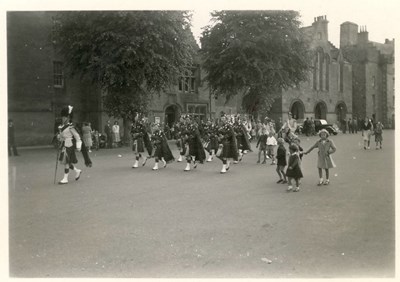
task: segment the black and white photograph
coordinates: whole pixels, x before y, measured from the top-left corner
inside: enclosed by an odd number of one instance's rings
[[[396,1],[255,1],[153,1],[17,1],[2,3],[1,87],[2,93],[2,123],[9,128],[4,136],[2,180],[1,276],[4,280],[27,279],[45,280],[95,278],[124,279],[315,279],[374,279],[393,281],[398,279],[396,181],[399,138],[396,134],[395,67],[395,41],[400,30],[399,5]]]

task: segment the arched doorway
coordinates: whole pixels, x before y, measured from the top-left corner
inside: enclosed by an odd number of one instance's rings
[[[177,121],[179,117],[179,109],[177,105],[171,105],[167,107],[166,106],[165,113],[165,123],[167,123],[170,128],[173,124],[173,123]]]
[[[315,118],[318,119],[325,119],[326,121],[327,108],[325,103],[321,101],[316,104],[314,114],[315,112]]]
[[[338,120],[340,123],[344,121],[342,120],[345,120],[347,115],[347,108],[345,103],[343,102],[339,102],[336,107],[337,122]]]
[[[302,102],[298,100],[293,103],[290,109],[290,111],[295,119],[304,119],[304,106]]]

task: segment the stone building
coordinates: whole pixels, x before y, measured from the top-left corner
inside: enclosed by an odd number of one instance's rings
[[[101,98],[102,94],[99,88],[87,81],[69,75],[65,67],[65,63],[62,57],[56,52],[50,36],[55,12],[42,12],[11,12],[7,13],[8,107],[8,117],[14,120],[17,146],[50,145],[54,132],[54,123],[60,112],[61,107],[70,104],[74,106],[74,121],[79,122],[87,121],[92,123],[92,128],[102,131],[107,121],[115,122],[104,111]],[[176,121],[181,113],[191,113],[203,119],[216,116],[222,111],[229,113],[236,113],[238,106],[235,99],[227,104],[221,99],[215,100],[210,94],[206,84],[201,82],[203,75],[200,64],[197,63],[190,69],[167,91],[159,96],[155,96],[150,106],[149,119],[153,122],[157,120],[171,124]]]
[[[300,120],[310,117],[325,119],[329,122],[338,124],[344,118],[369,116],[381,121],[388,127],[394,125],[394,40],[383,43],[370,42],[365,27],[358,31],[358,27],[355,23],[346,22],[341,25],[340,48],[336,48],[328,39],[328,21],[325,15],[315,18],[311,26],[304,27],[303,31],[310,41],[313,52],[312,65],[308,80],[295,87],[282,92],[280,96],[273,104],[270,115],[273,119],[286,118],[288,111],[292,112],[296,118]],[[92,127],[102,132],[107,120],[115,121],[104,112],[101,98],[102,94],[99,88],[87,81],[70,76],[65,68],[65,61],[56,51],[50,37],[55,12],[7,12],[7,25],[8,117],[15,120],[17,146],[49,145],[53,136],[55,119],[59,114],[61,107],[67,104],[74,104],[74,121],[79,122],[87,121],[92,123]],[[196,62],[183,76],[165,92],[158,96],[154,96],[149,108],[149,117],[151,121],[158,121],[170,124],[177,120],[181,113],[190,113],[202,119],[219,116],[222,111],[229,114],[241,112],[241,97],[237,97],[226,103],[224,97],[217,99],[211,96],[207,85],[203,80],[205,74],[200,63]]]
[[[368,32],[365,26],[359,29],[357,24],[350,22],[346,22],[341,25],[340,47],[346,59],[352,64],[353,93],[353,115],[363,118],[366,117],[372,118],[376,121],[381,121],[385,126],[390,128],[394,127],[394,116],[395,112],[394,105],[394,87],[395,83],[394,70],[394,40],[385,39],[385,43],[379,43],[370,41]]]
[[[64,68],[63,59],[56,53],[51,39],[52,17],[55,13],[45,12],[7,12],[7,35],[8,107],[8,117],[13,119],[16,129],[15,135],[18,146],[49,145],[53,136],[55,119],[59,114],[62,107],[68,104],[74,105],[74,120],[79,121],[90,120],[97,129],[99,125],[100,101],[100,90],[87,82],[68,78]]]
[[[311,26],[302,28],[309,41],[313,53],[311,65],[312,69],[309,75],[309,79],[295,87],[282,92],[281,97],[276,100],[273,105],[270,114],[273,119],[286,118],[288,112],[291,112],[296,119],[302,120],[309,116],[318,119],[325,119],[329,122],[338,124],[339,122],[352,116],[353,105],[352,104],[352,66],[348,60],[343,56],[342,50],[337,48],[329,41],[328,32],[328,21],[325,15],[315,18]]]

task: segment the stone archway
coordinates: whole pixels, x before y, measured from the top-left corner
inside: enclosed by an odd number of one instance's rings
[[[322,101],[321,101],[317,103],[315,107],[314,114],[316,119],[325,119],[326,121],[327,113],[327,108],[326,104]]]
[[[290,112],[291,112],[293,117],[297,120],[298,119],[304,119],[304,113],[305,111],[303,103],[299,100],[293,102],[291,107],[290,108]]]
[[[347,115],[347,107],[345,103],[343,102],[339,102],[336,107],[336,111],[337,121],[341,122],[339,124],[345,120]]]
[[[179,110],[178,106],[173,104],[174,105],[170,105],[165,108],[165,123],[170,127],[176,122],[178,121],[179,117]]]

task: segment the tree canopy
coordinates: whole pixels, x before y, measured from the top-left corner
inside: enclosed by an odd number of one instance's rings
[[[257,110],[268,110],[280,91],[296,85],[307,79],[309,68],[309,49],[307,41],[300,28],[299,13],[294,11],[217,11],[212,14],[214,24],[204,28],[201,40],[203,60],[203,66],[207,73],[206,79],[212,92],[217,96],[222,95],[228,99],[240,93],[244,94],[243,107],[249,112]]]
[[[183,72],[185,67],[191,64],[195,45],[190,33],[190,13],[183,11],[77,11],[73,12],[59,12],[54,21],[53,41],[59,49],[72,75],[78,75],[89,78],[100,86],[106,94],[104,98],[104,106],[109,115],[119,118],[133,119],[133,111],[146,112],[150,100],[153,93],[159,93],[164,90]]]

